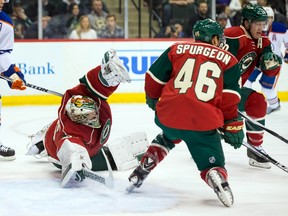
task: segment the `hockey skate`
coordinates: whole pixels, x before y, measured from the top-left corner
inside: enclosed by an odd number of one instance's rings
[[[3,160],[9,161],[14,160],[16,159],[15,154],[15,150],[10,148],[11,147],[7,147],[1,144],[0,145],[0,160],[5,161]]]
[[[138,188],[142,185],[144,181],[147,177],[147,176],[151,172],[144,168],[143,164],[140,164],[133,172],[128,178],[131,183],[131,185],[126,188],[126,191],[131,192],[136,188]]]
[[[249,165],[252,166],[260,168],[269,169],[271,168],[271,166],[269,162],[265,159],[259,156],[255,153],[252,151],[248,149],[247,150],[247,155],[249,159]],[[267,154],[261,146],[254,146],[254,148],[262,152],[262,153]]]
[[[209,170],[206,176],[206,181],[210,187],[212,187],[217,195],[219,200],[227,207],[233,206],[234,200],[233,194],[225,177],[221,173],[219,170],[221,169],[219,168],[213,168]]]
[[[276,108],[271,108],[270,106],[268,107],[267,108],[266,114],[269,114],[276,111],[280,110],[281,106],[280,107],[280,102]]]
[[[45,157],[47,156],[47,152],[45,149],[43,141],[45,136],[46,132],[48,129],[50,125],[50,124],[44,127],[39,131],[35,134],[29,136],[30,140],[31,139],[27,146],[28,151],[27,151],[26,155],[32,155],[36,157],[36,158],[40,158]]]

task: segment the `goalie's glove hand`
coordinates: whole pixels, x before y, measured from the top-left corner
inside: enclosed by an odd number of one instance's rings
[[[24,90],[26,89],[26,85],[25,87],[26,82],[23,74],[19,68],[13,64],[11,64],[7,71],[1,73],[1,75],[6,76],[4,77],[9,77],[13,80],[12,82],[8,81],[8,84],[11,89]]]
[[[288,63],[288,49],[286,49],[284,57],[284,62],[287,63]]]
[[[146,103],[149,107],[150,108],[154,111],[156,110],[156,105],[158,101],[158,99],[153,99],[151,98],[146,95]]]
[[[261,70],[273,70],[280,66],[282,63],[282,59],[277,55],[272,52],[268,52],[268,53],[263,54],[260,60],[260,64]]]
[[[241,147],[244,137],[243,126],[244,128],[243,120],[240,118],[236,118],[225,122],[225,123],[223,127],[219,130],[223,133],[220,133],[225,142],[230,144],[231,145],[236,149]]]
[[[116,54],[116,50],[111,49],[105,53],[101,65],[101,74],[99,74],[99,77],[102,83],[106,86],[116,86],[120,84],[120,82],[126,83],[124,82],[126,82],[130,83],[131,81],[130,75],[119,58]]]

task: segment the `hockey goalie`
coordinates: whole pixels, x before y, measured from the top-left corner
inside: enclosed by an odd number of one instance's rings
[[[94,171],[98,171],[107,170],[109,166],[114,170],[127,170],[137,166],[141,157],[147,148],[148,144],[147,138],[145,132],[137,132],[123,137],[111,142],[106,143],[109,137],[112,123],[112,116],[110,106],[106,100],[117,88],[121,82],[130,82],[130,78],[128,73],[114,50],[110,50],[105,53],[101,64],[90,71],[80,79],[80,83],[76,86],[66,91],[62,99],[61,104],[58,110],[58,118],[50,124],[35,134],[28,145],[28,150],[27,155],[32,155],[41,157],[46,156],[59,168],[61,168],[61,186],[66,187],[70,181],[83,181],[85,177],[83,173],[84,168]]]

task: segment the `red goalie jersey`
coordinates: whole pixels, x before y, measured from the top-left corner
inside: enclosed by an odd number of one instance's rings
[[[58,110],[58,119],[55,120],[49,128],[46,134],[44,142],[46,150],[50,156],[58,160],[57,153],[63,143],[65,139],[73,139],[69,141],[81,145],[86,148],[90,156],[95,155],[106,142],[110,134],[110,130],[112,122],[112,119],[110,107],[106,100],[118,87],[107,87],[103,85],[99,79],[98,75],[100,72],[100,65],[87,73],[84,77],[80,79],[80,84],[66,91],[62,99],[61,105]],[[88,126],[74,122],[67,116],[65,107],[68,100],[74,95],[81,95],[91,97],[95,102],[99,103],[100,108],[99,112],[101,128],[92,128]]]

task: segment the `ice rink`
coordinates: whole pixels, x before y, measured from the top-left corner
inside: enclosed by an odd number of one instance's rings
[[[189,154],[185,144],[181,143],[172,150],[162,163],[154,169],[144,183],[141,188],[130,194],[125,193],[125,189],[128,184],[127,178],[132,171],[114,172],[115,185],[114,189],[110,189],[94,181],[87,179],[82,183],[66,189],[60,187],[60,171],[45,159],[37,159],[32,156],[26,156],[26,146],[29,141],[28,136],[36,132],[56,118],[58,106],[21,106],[17,107],[3,107],[2,114],[2,139],[4,144],[15,149],[17,157],[15,161],[6,162],[0,161],[0,216],[80,216],[105,215],[168,216],[173,215],[192,216],[251,216],[288,216],[288,173],[273,165],[271,169],[267,170],[250,167],[246,155],[246,150],[244,146],[237,150],[227,144],[223,143],[226,159],[226,165],[229,175],[229,183],[234,194],[235,204],[230,208],[224,207],[215,194],[200,178],[199,172]],[[153,123],[154,113],[145,104],[112,104],[113,122],[110,140],[138,131],[145,131],[150,141],[161,131]],[[267,133],[265,135],[264,148],[270,156],[288,167],[288,144]],[[281,110],[268,116],[266,126],[288,139],[288,103],[282,103]],[[107,175],[103,171],[101,175]]]

